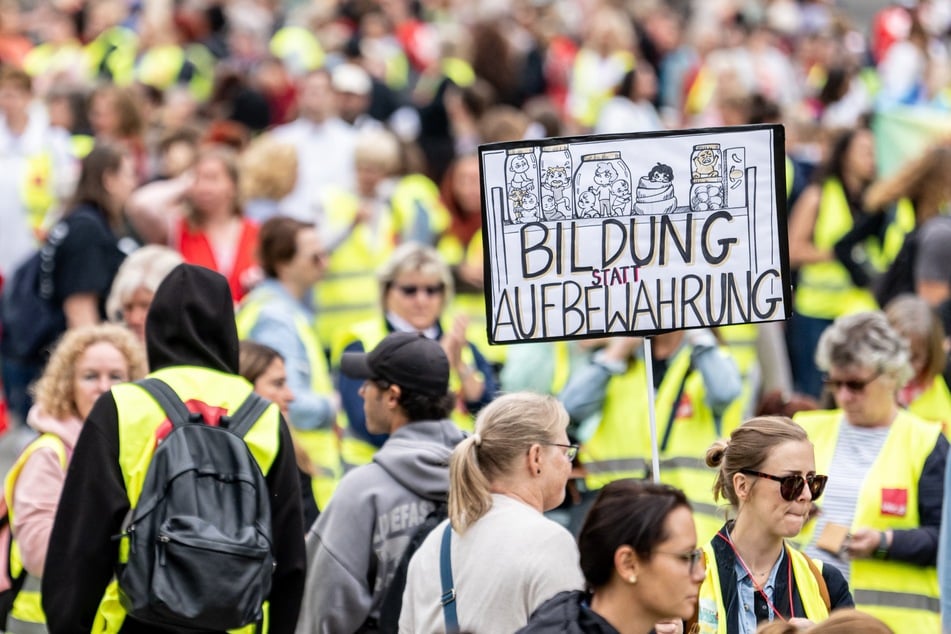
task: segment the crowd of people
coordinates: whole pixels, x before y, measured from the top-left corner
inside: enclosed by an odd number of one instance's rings
[[[268,0],[0,2],[0,357],[3,389],[0,416],[21,450],[3,489],[10,574],[22,584],[6,621],[7,631],[138,631],[110,578],[126,550],[123,520],[138,498],[161,413],[129,384],[151,372],[213,422],[232,412],[252,390],[278,405],[256,421],[249,443],[271,491],[275,561],[268,627],[279,632],[438,631],[747,632],[809,626],[811,631],[937,631],[941,612],[951,615],[951,591],[942,592],[937,569],[951,561],[938,546],[951,537],[945,502],[951,397],[949,386],[951,141],[942,139],[951,106],[951,2],[934,0],[883,3],[867,25],[822,0],[714,0],[453,2],[437,0],[275,2]],[[652,337],[650,358],[638,336],[498,346],[487,343],[478,145],[503,141],[764,123],[785,125],[785,199],[794,314],[788,322],[668,332]],[[656,457],[645,403],[648,375],[656,393]]]

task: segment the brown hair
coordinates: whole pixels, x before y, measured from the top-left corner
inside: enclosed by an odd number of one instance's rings
[[[241,340],[239,344],[239,374],[253,384],[267,369],[276,358],[284,359],[281,354],[269,346],[248,340]]]
[[[922,298],[916,295],[904,294],[893,299],[885,308],[885,315],[893,329],[906,339],[912,356],[914,352],[914,343],[921,342],[925,347],[925,380],[931,380],[943,373],[947,360],[945,348],[945,332],[940,318],[931,306]]]
[[[460,533],[483,516],[492,506],[490,485],[495,480],[509,473],[517,460],[536,444],[553,441],[558,433],[567,427],[568,415],[561,403],[551,396],[525,392],[518,392],[499,396],[480,411],[475,423],[475,433],[459,443],[453,452],[450,461],[449,516],[454,530]]]
[[[122,354],[128,365],[129,380],[136,380],[145,376],[147,369],[145,353],[141,344],[131,332],[122,326],[111,324],[101,324],[73,329],[66,332],[57,344],[41,376],[33,388],[36,403],[51,417],[62,420],[71,417],[78,417],[75,401],[75,368],[78,358],[92,345],[102,342],[111,344]]]
[[[896,173],[871,185],[865,197],[865,206],[871,212],[882,212],[891,204],[902,198],[907,198],[913,203],[917,226],[939,214],[944,206],[951,202],[951,143],[946,141],[929,149],[915,159],[907,163]]]
[[[116,86],[112,84],[101,84],[91,94],[89,100],[89,106],[96,98],[103,97],[111,98],[116,111],[118,120],[116,134],[119,138],[124,139],[139,137],[143,134],[145,127],[145,122],[138,97],[132,88]]]
[[[313,224],[285,216],[276,216],[267,220],[261,227],[259,235],[258,259],[265,274],[273,279],[277,277],[277,266],[293,259],[297,252],[297,236],[300,231],[306,228],[313,228]]]
[[[841,609],[833,612],[830,617],[803,630],[796,626],[780,620],[761,625],[757,630],[757,634],[853,634],[859,632],[863,634],[894,634],[893,630],[882,621],[866,613],[853,609]]]
[[[27,73],[20,69],[5,65],[0,66],[0,87],[8,85],[11,85],[18,89],[28,93],[32,93],[32,79]]]
[[[722,439],[713,443],[706,453],[706,465],[718,469],[713,489],[714,499],[724,498],[736,509],[739,505],[739,501],[733,486],[733,476],[745,469],[757,469],[766,459],[773,448],[787,441],[809,441],[804,429],[788,418],[779,416],[763,416],[747,420],[732,432],[729,440]]]
[[[200,149],[195,161],[195,168],[204,161],[209,160],[217,161],[224,167],[228,177],[234,185],[234,200],[233,215],[238,216],[243,215],[240,193],[240,174],[237,161],[237,153],[229,147],[224,145],[208,145]],[[189,202],[187,205],[189,222],[194,225],[198,220],[193,204]]]
[[[104,185],[104,178],[106,174],[114,174],[120,169],[123,159],[131,159],[119,146],[105,143],[99,143],[82,159],[79,177],[72,200],[72,208],[82,205],[90,205],[105,213],[111,225],[118,224],[121,214],[121,210],[115,209],[110,196]]]

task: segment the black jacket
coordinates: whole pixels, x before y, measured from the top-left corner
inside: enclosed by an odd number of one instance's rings
[[[517,634],[551,634],[555,633],[576,634],[618,634],[618,631],[605,620],[586,605],[590,602],[590,596],[581,591],[565,591],[559,593],[541,605],[531,616],[527,625],[518,631]]]
[[[105,589],[113,575],[118,558],[118,540],[114,540],[130,507],[119,462],[119,433],[116,403],[111,391],[99,398],[86,420],[72,456],[50,540],[42,587],[42,601],[50,632],[89,632]],[[226,279],[213,271],[190,265],[178,265],[158,288],[147,318],[146,333],[149,362],[152,371],[172,366],[197,366],[235,374],[238,368],[238,345],[230,291]],[[271,497],[273,547],[276,564],[270,597],[270,632],[291,633],[295,628],[304,585],[306,563],[298,475],[287,424],[280,422],[280,448],[266,478]],[[126,620],[121,631],[139,633],[164,631]]]
[[[738,619],[739,607],[735,566],[736,558],[734,551],[724,539],[715,536],[711,542],[716,559],[717,573],[719,577],[723,603],[727,616],[727,634],[736,634],[739,630]],[[854,602],[845,579],[840,571],[832,566],[823,566],[821,572],[828,589],[832,609],[854,607]],[[772,599],[775,607],[786,619],[791,615],[789,601],[788,580],[789,556],[784,556],[777,571]],[[805,617],[805,612],[795,579],[793,576],[793,614],[797,617]],[[725,531],[727,526],[720,530]]]

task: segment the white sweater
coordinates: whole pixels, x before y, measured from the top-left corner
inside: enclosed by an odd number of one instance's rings
[[[568,531],[524,503],[503,495],[493,494],[493,504],[488,513],[471,526],[461,536],[454,532],[452,538],[451,561],[460,631],[487,633],[513,632],[526,624],[531,613],[544,601],[561,591],[581,589],[583,585],[576,543]],[[439,600],[442,593],[439,566],[441,541],[447,520],[430,532],[410,563],[399,626],[400,634],[445,633],[443,612]]]

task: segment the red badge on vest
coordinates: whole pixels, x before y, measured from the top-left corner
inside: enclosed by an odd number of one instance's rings
[[[881,514],[886,515],[902,517],[906,516],[908,491],[906,489],[882,489],[881,506]]]
[[[676,413],[675,418],[679,419],[688,418],[693,418],[694,410],[690,396],[684,393],[681,398],[676,409]]]

